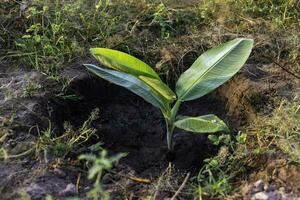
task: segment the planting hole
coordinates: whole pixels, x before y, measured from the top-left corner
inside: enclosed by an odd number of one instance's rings
[[[193,171],[199,169],[204,159],[216,153],[218,149],[207,138],[207,134],[195,134],[176,129],[175,132],[175,145],[174,152],[168,153],[166,141],[166,129],[164,119],[159,110],[127,90],[96,77],[81,71],[77,77],[71,84],[71,90],[81,97],[81,100],[75,101],[66,101],[54,111],[55,119],[59,119],[58,127],[62,128],[63,121],[69,121],[75,126],[79,126],[86,120],[93,109],[100,108],[100,118],[92,124],[97,130],[98,140],[96,137],[92,139],[91,143],[103,142],[105,147],[113,154],[120,152],[128,152],[127,157],[123,158],[120,163],[130,167],[138,173],[149,172],[159,169],[165,168],[170,160],[173,162],[176,168]],[[225,114],[225,105],[214,93],[198,100],[188,102],[183,104],[179,112],[182,115],[198,116],[212,113],[227,121],[229,121]],[[73,74],[73,70],[65,72]]]

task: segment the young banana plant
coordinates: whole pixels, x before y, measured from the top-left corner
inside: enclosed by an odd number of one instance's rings
[[[176,94],[162,81],[158,75],[152,68],[142,61],[128,54],[115,50],[103,48],[94,48],[90,49],[91,54],[103,65],[108,68],[99,67],[91,64],[83,64],[87,69],[102,78],[115,84],[123,87],[131,91],[156,107],[160,109],[165,119],[168,149],[172,151],[174,147],[173,140],[173,133],[175,128],[179,128],[194,133],[212,133],[222,131],[229,132],[229,129],[225,123],[215,115],[211,114],[197,117],[183,116],[178,117],[178,111],[181,103],[199,98],[209,93],[224,83],[240,70],[248,58],[251,52],[254,40],[242,38],[238,38],[211,49],[204,53],[193,63],[191,67],[182,74],[176,84]]]

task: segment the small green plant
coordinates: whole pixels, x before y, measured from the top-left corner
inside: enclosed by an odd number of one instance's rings
[[[106,170],[110,170],[116,162],[118,162],[121,158],[126,156],[128,154],[124,153],[120,153],[110,157],[107,156],[108,152],[99,145],[96,145],[96,148],[100,148],[100,153],[98,156],[93,154],[84,154],[79,156],[80,161],[81,160],[85,160],[88,162],[92,162],[92,166],[90,168],[88,172],[88,179],[93,179],[95,180],[94,185],[94,187],[87,193],[88,197],[97,200],[102,199],[100,200],[105,200],[109,199],[109,194],[102,188],[101,181],[103,174]]]
[[[240,163],[236,161],[248,151],[245,148],[245,144],[248,136],[244,133],[239,132],[234,138],[228,134],[222,134],[218,136],[214,135],[209,135],[208,139],[209,138],[213,143],[215,145],[221,146],[217,155],[210,158],[205,159],[203,167],[200,170],[196,178],[195,191],[195,196],[199,199],[206,199],[209,197],[224,197],[231,192],[234,188],[232,184],[235,177],[237,173],[242,173],[243,169],[240,165]],[[236,169],[237,165],[240,168]]]
[[[37,83],[34,81],[29,79],[29,81],[28,79],[24,85],[23,85],[21,97],[31,97],[39,92],[42,87],[39,83]]]
[[[94,48],[90,49],[93,56],[105,66],[113,69],[106,69],[90,64],[83,65],[89,70],[98,76],[113,83],[124,87],[143,98],[143,99],[160,109],[165,119],[166,125],[167,141],[168,149],[172,151],[174,147],[173,140],[173,134],[175,127],[194,133],[212,133],[222,131],[229,132],[229,129],[225,123],[215,115],[211,114],[197,117],[179,116],[177,114],[180,106],[183,102],[193,100],[202,97],[215,89],[231,78],[235,74],[237,73],[244,64],[249,56],[253,45],[253,40],[241,38],[237,38],[229,42],[222,44],[215,48],[209,50],[200,56],[187,71],[182,74],[176,84],[176,94],[163,82],[155,71],[148,65],[136,58],[125,53],[114,50],[102,48]]]
[[[35,152],[37,157],[43,153],[46,161],[48,154],[63,158],[73,149],[86,142],[90,139],[91,136],[95,134],[96,130],[92,128],[91,123],[99,117],[99,108],[95,108],[91,113],[89,117],[82,125],[79,129],[75,129],[69,122],[64,122],[64,133],[61,135],[56,137],[53,133],[53,130],[50,123],[48,128],[40,133],[38,129],[39,136],[38,140],[33,148],[35,148]]]
[[[161,37],[166,39],[169,38],[170,34],[168,30],[168,28],[171,28],[167,21],[167,19],[168,18],[164,17],[168,15],[168,11],[166,7],[162,2],[161,4],[159,4],[154,14],[153,15],[153,19],[152,23],[158,23],[160,27],[160,29]]]

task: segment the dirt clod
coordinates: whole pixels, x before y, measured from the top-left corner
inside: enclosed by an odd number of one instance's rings
[[[259,200],[282,200],[293,199],[293,194],[286,193],[285,190],[286,189],[276,187],[275,185],[269,184],[261,180],[259,180],[253,183],[247,184],[246,184],[241,188],[242,194],[244,199]]]
[[[65,189],[59,192],[59,196],[63,196],[63,197],[76,195],[78,193],[76,187],[73,183],[71,183],[67,185]]]
[[[41,186],[35,183],[32,184],[26,188],[26,192],[29,194],[32,199],[40,199],[46,195],[47,193],[47,191]]]

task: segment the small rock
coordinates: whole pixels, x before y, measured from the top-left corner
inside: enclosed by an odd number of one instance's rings
[[[276,186],[272,184],[270,185],[265,185],[264,190],[267,192],[271,192],[276,190]]]
[[[30,195],[31,199],[40,199],[44,197],[47,193],[47,191],[42,187],[37,184],[34,183],[32,184],[26,188],[26,192]]]
[[[65,189],[59,192],[59,196],[72,196],[77,194],[77,190],[75,185],[71,183],[67,185]]]
[[[288,198],[285,194],[281,194],[281,200],[288,200]]]
[[[261,179],[259,180],[254,183],[255,191],[256,192],[260,192],[264,190],[265,183],[264,185],[264,183]]]
[[[86,186],[86,188],[85,186],[83,190],[86,192],[87,192],[92,188],[90,186]]]
[[[59,177],[62,178],[66,177],[66,174],[63,170],[56,168],[53,170],[54,174],[55,174]]]
[[[259,193],[254,194],[252,198],[250,199],[253,200],[268,200],[269,198],[267,193],[263,192],[259,192]]]
[[[276,191],[268,193],[269,199],[274,200],[282,200],[282,195],[279,193],[277,192],[279,191]]]
[[[261,179],[257,181],[253,184],[255,187],[260,187],[265,184],[264,183]]]

